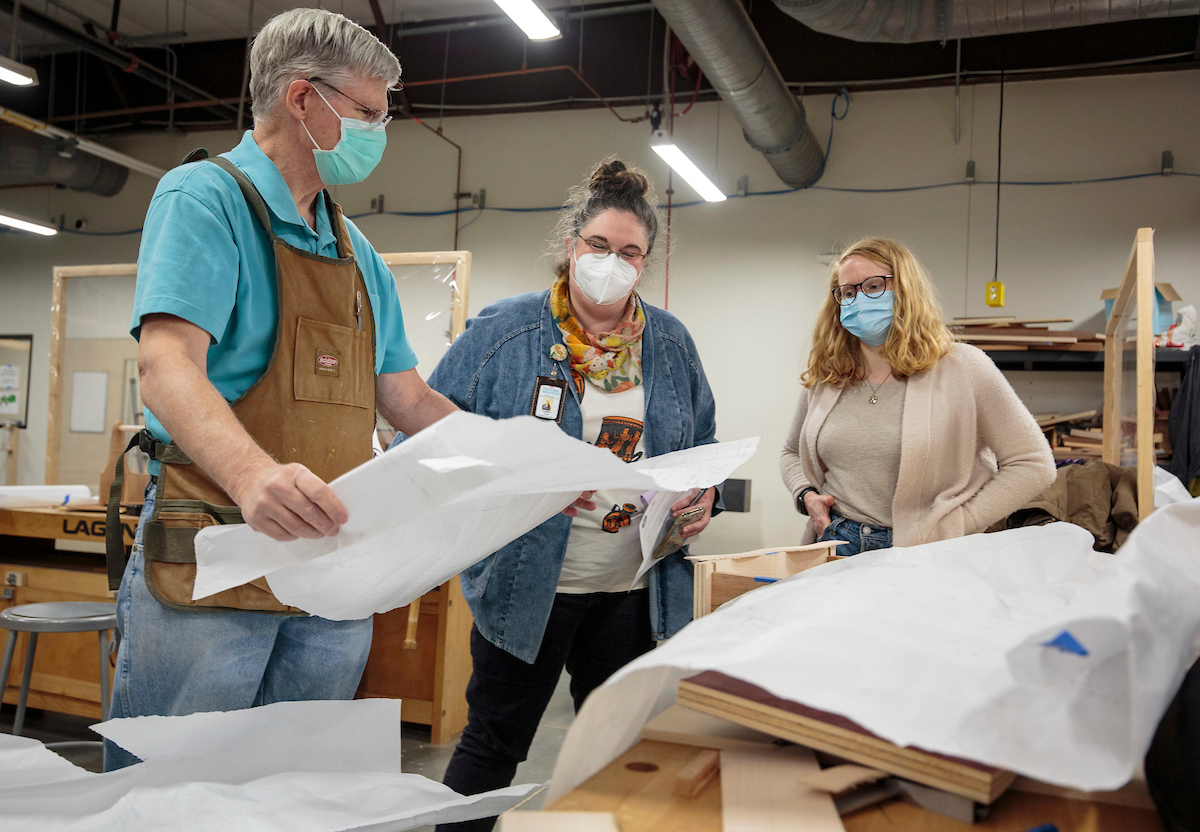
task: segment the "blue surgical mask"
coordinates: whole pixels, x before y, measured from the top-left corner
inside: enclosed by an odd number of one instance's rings
[[[841,307],[841,322],[844,328],[869,346],[879,346],[885,343],[893,321],[893,304],[894,296],[892,290],[886,290],[877,298],[871,298],[860,291],[851,304]]]
[[[385,124],[374,124],[364,121],[339,116],[341,124],[341,138],[332,150],[322,150],[304,124],[305,129],[316,148],[313,152],[320,179],[326,185],[354,184],[363,181],[374,169],[380,161],[386,145]],[[313,88],[336,116],[337,112],[319,90]]]

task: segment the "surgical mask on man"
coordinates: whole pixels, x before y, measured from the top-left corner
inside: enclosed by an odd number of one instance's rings
[[[583,294],[589,301],[598,305],[612,304],[626,296],[632,291],[639,277],[639,271],[613,251],[604,256],[590,252],[576,257],[573,246],[571,255],[575,260],[575,281]]]
[[[341,133],[339,141],[332,150],[322,150],[304,124],[304,128],[315,148],[313,152],[320,180],[326,185],[354,184],[363,181],[374,169],[380,161],[386,145],[385,123],[375,124],[360,120],[339,116]],[[314,85],[314,89],[324,102],[338,115],[321,92]]]
[[[841,322],[844,328],[869,346],[879,346],[885,343],[893,321],[893,290],[888,289],[876,298],[870,298],[860,290],[853,302],[840,308]]]

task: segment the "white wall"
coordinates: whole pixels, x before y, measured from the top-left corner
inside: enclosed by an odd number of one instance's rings
[[[718,401],[718,437],[764,436],[761,452],[740,474],[754,480],[752,513],[722,516],[700,544],[703,551],[733,551],[796,541],[801,527],[776,472],[777,447],[788,425],[816,308],[825,290],[826,270],[816,257],[837,242],[868,233],[906,240],[934,275],[948,315],[987,314],[982,285],[993,276],[995,188],[979,185],[901,194],[852,194],[816,191],[739,199],[673,211],[670,306],[695,336]],[[1178,176],[1083,186],[1004,188],[1001,195],[1000,278],[1007,284],[1007,314],[1023,317],[1062,316],[1084,321],[1100,311],[1099,291],[1118,282],[1138,226],[1155,226],[1158,279],[1171,282],[1187,301],[1200,300],[1199,179]],[[1173,150],[1177,169],[1200,172],[1200,72],[1178,72],[1009,84],[1005,91],[1003,175],[1007,179],[1076,179],[1155,171],[1163,149]],[[882,188],[957,180],[973,157],[979,179],[995,179],[998,86],[963,89],[961,144],[953,142],[953,89],[856,93],[848,118],[838,123],[823,186]],[[613,153],[649,169],[664,190],[667,171],[648,147],[647,125],[624,125],[602,110],[446,119],[444,133],[464,147],[462,189],[486,188],[489,207],[554,206],[600,157]],[[43,473],[51,265],[133,261],[138,237],[33,237],[0,235],[0,332],[33,332],[36,338],[31,427],[22,443],[21,482],[39,482]],[[547,286],[549,262],[540,256],[555,213],[514,214],[488,211],[463,232],[459,245],[475,253],[470,305],[475,311],[502,297]],[[366,184],[336,189],[335,197],[350,214],[368,211],[370,199],[383,192],[388,210],[442,210],[452,205],[454,149],[416,124],[396,122],[384,162]],[[782,188],[763,158],[746,145],[730,112],[718,104],[698,105],[675,125],[677,140],[728,194],[747,173],[752,191]],[[133,173],[124,192],[113,200],[49,190],[0,191],[0,205],[38,216],[87,216],[90,231],[139,226],[154,183]],[[378,216],[358,223],[379,250],[422,250],[451,247],[454,219]],[[1013,374],[1014,384],[1033,409],[1057,409],[1075,401],[1088,408],[1101,400],[1100,374]],[[223,152],[237,140],[231,133],[204,133],[181,137],[124,137],[120,149],[167,167],[196,145]],[[823,142],[829,124],[828,95],[805,98],[812,127]],[[662,303],[662,280],[645,293],[651,302]],[[696,198],[685,184],[676,185],[678,201]]]

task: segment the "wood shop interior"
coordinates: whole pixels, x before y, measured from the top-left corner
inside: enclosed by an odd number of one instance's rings
[[[570,830],[1200,832],[1200,335],[1200,0],[997,4],[950,0],[320,0],[0,0],[0,829],[164,829],[185,813],[195,830]]]

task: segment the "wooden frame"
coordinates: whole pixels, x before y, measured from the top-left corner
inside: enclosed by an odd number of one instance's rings
[[[57,266],[53,268],[51,339],[45,478],[45,484],[59,484],[62,422],[63,382],[62,374],[65,348],[67,313],[67,282],[72,279],[94,277],[137,277],[137,265],[123,264],[63,267]]]
[[[1134,446],[1137,456],[1137,489],[1139,520],[1144,520],[1153,510],[1153,472],[1157,463],[1154,445],[1155,370],[1154,319],[1156,306],[1154,276],[1153,228],[1139,228],[1106,328],[1104,374],[1103,461],[1115,465],[1122,465],[1123,431],[1122,425],[1123,365],[1127,329],[1135,310],[1136,372],[1136,429]],[[1135,302],[1136,310],[1130,308],[1131,299]]]
[[[466,687],[472,671],[469,642],[472,618],[462,593],[460,581],[455,577],[406,607],[375,616],[373,645],[358,693],[360,697],[398,697],[404,700],[403,721],[431,725],[431,744],[444,744],[463,729],[467,721]],[[452,286],[450,333],[451,342],[464,331],[468,313],[471,261],[470,251],[381,253],[384,263],[390,267],[453,264],[455,277]]]
[[[759,582],[757,578],[781,579],[837,558],[835,549],[843,541],[828,541],[799,546],[766,548],[743,553],[687,557],[694,565],[694,619],[710,614],[721,605],[747,592],[766,586],[768,582]]]
[[[404,720],[430,725],[433,744],[444,743],[465,726],[467,718],[465,691],[471,672],[469,637],[472,620],[458,580],[454,578],[407,607],[375,617],[375,639],[358,695],[405,699]],[[50,403],[47,427],[46,484],[57,484],[60,466],[63,389],[63,365],[65,348],[68,280],[91,277],[137,277],[137,264],[58,267],[53,269],[50,381]],[[468,313],[471,260],[470,251],[432,251],[381,254],[389,267],[453,264],[455,274],[451,289],[450,340],[464,331]]]

